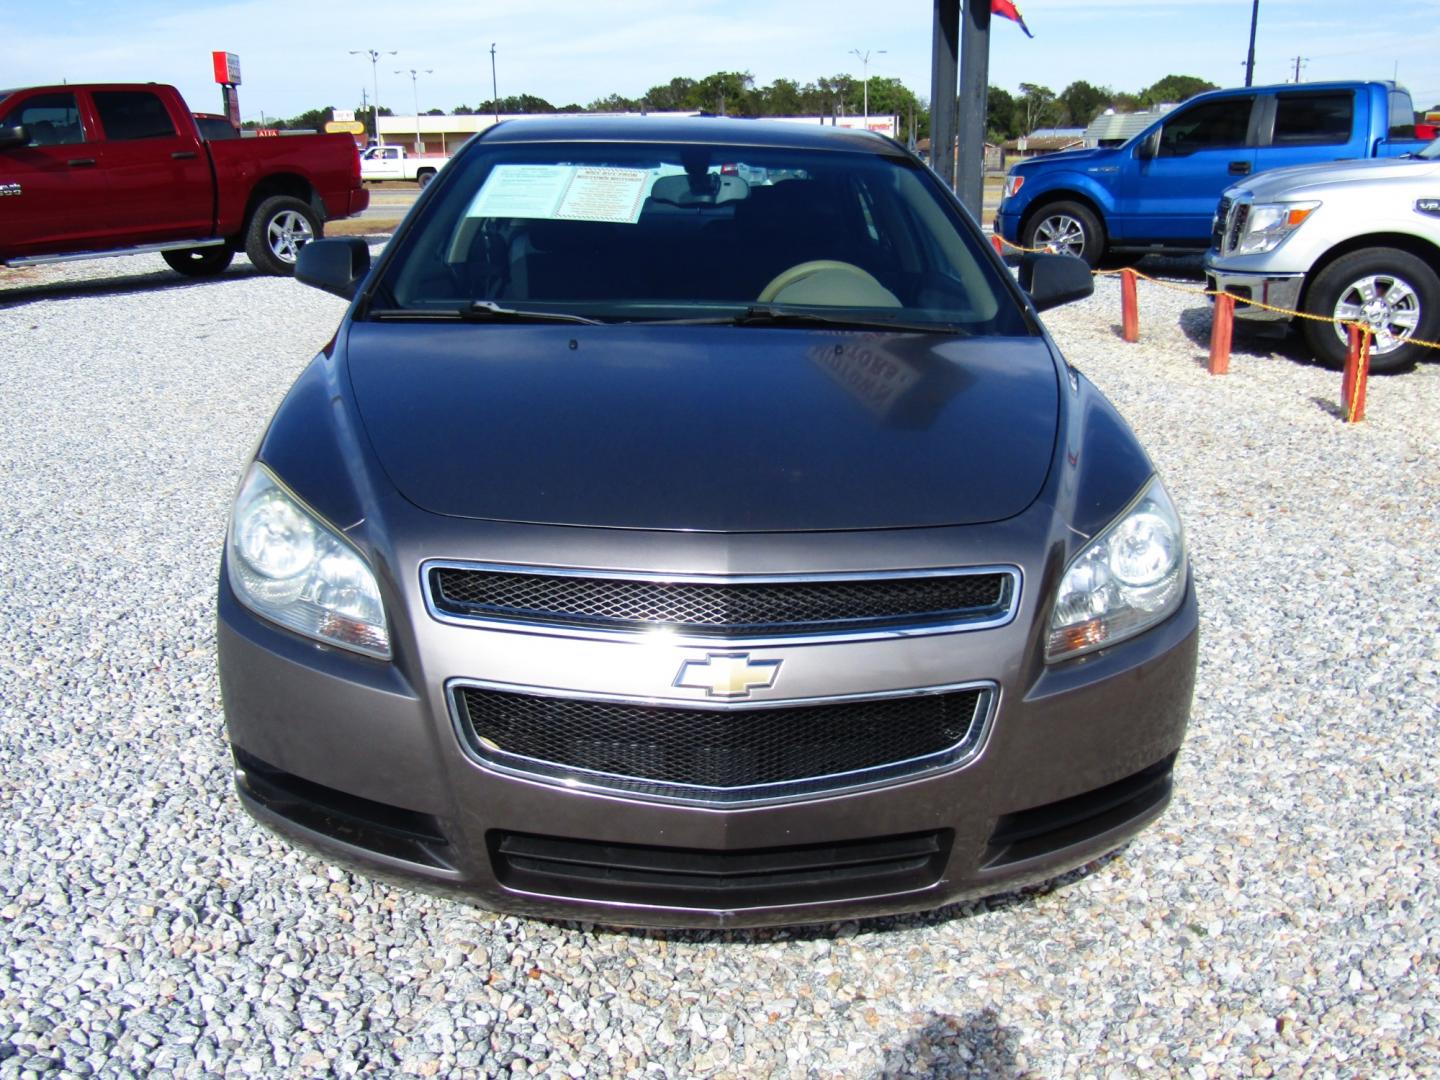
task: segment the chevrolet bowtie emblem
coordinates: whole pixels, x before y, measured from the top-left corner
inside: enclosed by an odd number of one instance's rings
[[[708,697],[732,699],[747,698],[752,690],[773,687],[782,661],[778,659],[751,661],[749,653],[711,653],[703,660],[687,660],[682,665],[674,685],[681,688],[704,689]]]

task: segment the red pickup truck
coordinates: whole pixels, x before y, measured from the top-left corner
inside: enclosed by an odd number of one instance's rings
[[[11,265],[156,251],[179,273],[197,277],[221,273],[240,249],[265,274],[291,275],[300,247],[323,234],[324,221],[360,213],[370,197],[362,186],[357,150],[350,135],[312,135],[269,138],[208,140],[200,134],[191,112],[175,88],[157,84],[75,84],[0,91],[0,263]]]

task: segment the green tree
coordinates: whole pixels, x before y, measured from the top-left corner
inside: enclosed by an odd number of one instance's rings
[[[1109,88],[1097,87],[1085,81],[1075,81],[1057,95],[1065,107],[1071,124],[1075,126],[1086,126],[1112,104],[1114,95]]]
[[[1055,126],[1065,121],[1064,107],[1058,100],[1054,92],[1045,86],[1029,83],[1020,83],[1020,96],[1016,106],[1016,116],[1022,129],[1021,134],[1028,134],[1040,128]]]
[[[643,100],[647,108],[654,111],[684,111],[694,107],[688,103],[696,81],[690,78],[678,77],[671,80],[668,84],[651,87],[644,95]]]
[[[1149,108],[1166,103],[1179,103],[1204,91],[1218,89],[1217,85],[1194,76],[1172,74],[1166,76],[1139,93],[1138,98],[1144,107]]]
[[[643,103],[636,99],[626,98],[621,95],[613,93],[605,97],[596,99],[585,107],[585,111],[594,112],[636,112],[641,111]]]
[[[1015,122],[1016,101],[1013,95],[1000,87],[990,86],[987,93],[987,112],[986,129],[989,140],[997,143],[1016,136],[1018,132]]]

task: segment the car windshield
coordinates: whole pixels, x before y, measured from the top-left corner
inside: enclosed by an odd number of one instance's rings
[[[1423,149],[1417,153],[1417,157],[1428,160],[1440,160],[1440,139],[1436,139],[1429,144]]]
[[[374,316],[465,311],[481,317],[560,314],[607,322],[655,321],[772,323],[781,320],[889,325],[977,334],[1034,334],[992,260],[980,233],[950,204],[932,174],[906,157],[856,152],[668,143],[478,143],[446,169],[436,191],[390,257],[371,297]]]

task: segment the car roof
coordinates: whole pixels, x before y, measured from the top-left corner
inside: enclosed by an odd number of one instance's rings
[[[689,143],[707,145],[843,151],[895,157],[907,155],[898,144],[879,134],[824,125],[717,117],[681,117],[548,115],[531,118],[506,120],[486,130],[478,141],[490,145],[498,143],[599,142]]]

